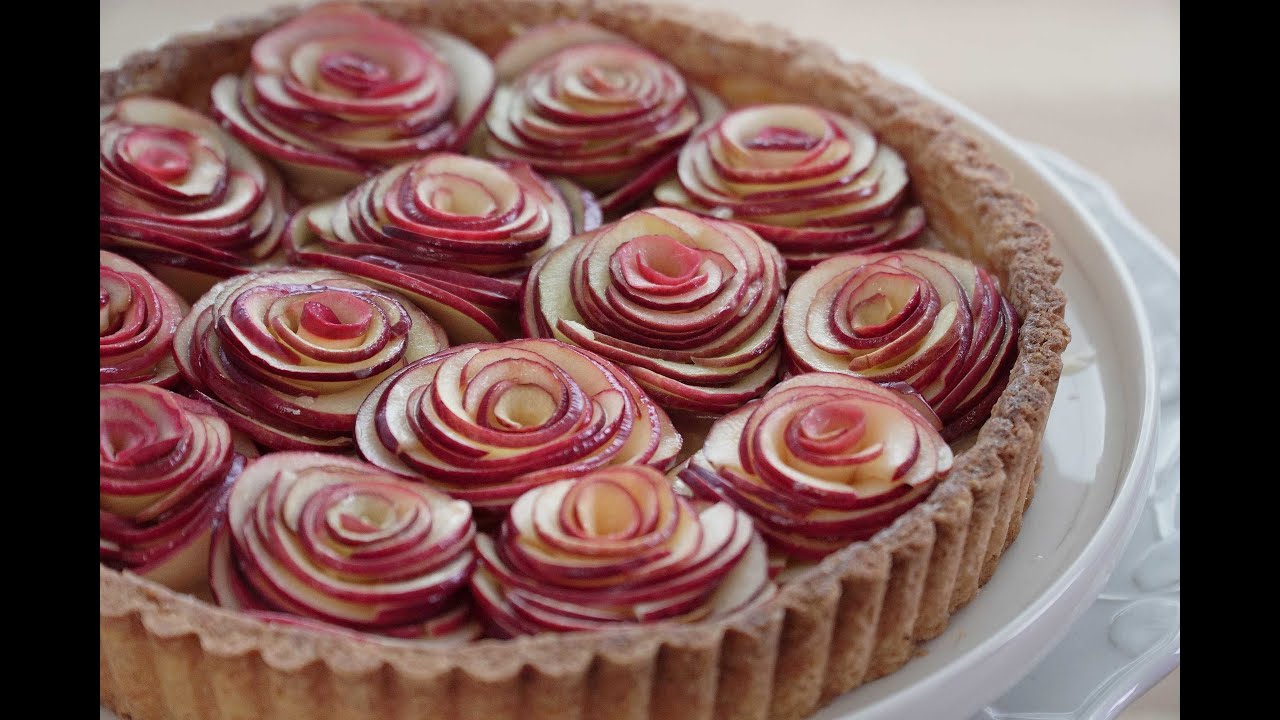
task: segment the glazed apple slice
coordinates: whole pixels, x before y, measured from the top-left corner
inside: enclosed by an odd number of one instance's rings
[[[554,340],[526,339],[497,343],[481,343],[452,348],[412,364],[383,381],[360,406],[356,422],[356,441],[361,454],[369,461],[393,473],[419,478],[454,496],[471,502],[479,511],[500,516],[526,490],[603,466],[641,464],[667,470],[680,448],[681,438],[666,415],[622,369],[590,352]]]
[[[494,90],[494,70],[486,55],[460,38],[436,29],[409,30],[354,5],[324,5],[312,8],[260,37],[252,48],[252,66],[241,76],[225,75],[212,85],[212,108],[228,129],[253,149],[271,158],[284,170],[295,193],[306,200],[318,200],[344,192],[378,170],[434,151],[462,149],[485,111]]]
[[[476,564],[471,545],[476,531],[469,506],[422,485],[412,483],[353,459],[308,452],[273,453],[248,464],[230,491],[223,520],[226,529],[217,536],[211,558],[210,583],[219,604],[236,609],[289,613],[302,619],[399,637],[466,640],[478,634],[478,625],[469,621],[469,606],[459,594]]]
[[[172,341],[180,323],[191,307],[170,288],[140,266],[118,255],[102,250],[100,254],[100,383],[146,383],[164,387],[173,387],[180,379],[172,353]]]
[[[399,369],[446,346],[444,331],[406,299],[339,273],[305,270],[285,270],[241,276],[222,282],[201,299],[176,331],[174,347],[179,369],[193,389],[214,401],[231,423],[263,445],[277,449],[341,449],[350,446],[356,410],[377,384]]]
[[[536,264],[524,289],[522,320],[526,334],[571,342],[620,364],[665,407],[710,414],[724,413],[763,393],[773,381],[781,359],[778,335],[785,282],[785,264],[773,247],[745,228],[672,208],[638,210],[594,232],[579,235]]]
[[[490,627],[499,635],[596,630],[620,624],[638,624],[663,620],[689,622],[734,612],[772,595],[764,545],[747,515],[725,503],[710,504],[699,512],[688,499],[677,495],[664,475],[642,465],[600,468],[575,479],[567,479],[532,489],[518,499],[495,540],[483,535],[476,542],[481,565],[471,579],[472,592]]]
[[[529,267],[547,252],[565,242],[577,228],[593,229],[598,221],[593,196],[563,180],[553,185],[522,163],[487,161],[449,153],[436,153],[414,162],[402,164],[362,184],[343,197],[304,208],[295,215],[286,233],[290,259],[301,265],[322,267],[353,274],[374,284],[402,293],[443,325],[450,338],[456,343],[494,341],[513,333],[520,287]],[[572,206],[566,199],[565,192],[576,199]]]
[[[100,138],[100,245],[142,262],[193,302],[218,280],[280,261],[279,241],[287,216],[283,186],[274,170],[261,162],[213,121],[172,101],[137,95],[101,109]]]
[[[239,473],[246,459],[258,455],[252,443],[229,427],[209,405],[151,385],[106,384],[100,387],[100,560],[108,566],[128,570],[180,591],[194,592],[203,587],[215,508],[231,480]]]
[[[912,241],[925,227],[923,211],[906,199],[909,179],[904,161],[893,149],[880,143],[872,131],[857,120],[804,104],[767,104],[737,109],[695,135],[681,150],[675,172],[655,188],[654,197],[659,203],[741,223],[778,247],[792,272],[805,270],[825,258],[851,251],[879,251]]]
[[[714,422],[704,445],[679,474],[680,480],[702,498],[728,501],[751,515],[773,549],[800,562],[815,561],[855,540],[868,539],[924,498],[951,467],[953,454],[936,429],[941,425],[928,409],[903,394],[867,380],[837,373],[806,373],[780,383],[762,398]]]
[[[492,158],[525,161],[541,172],[565,176],[604,196],[601,205],[606,212],[619,211],[646,194],[674,166],[677,149],[699,125],[722,115],[723,105],[709,91],[690,85],[673,65],[622,36],[584,22],[566,21],[529,29],[510,42],[495,57],[499,83],[476,146]]]
[[[844,371],[885,384],[905,383],[942,418],[942,436],[952,441],[982,423],[1001,391],[1016,353],[1019,319],[992,276],[969,261],[943,252],[922,249],[870,254],[848,254],[822,262],[796,280],[787,299],[783,317],[783,332],[790,363],[799,371]]]

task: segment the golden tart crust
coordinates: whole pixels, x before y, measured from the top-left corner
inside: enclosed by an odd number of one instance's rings
[[[1061,354],[1068,341],[1063,294],[1055,285],[1062,263],[1051,254],[1051,234],[1037,219],[1034,205],[946,111],[864,65],[844,63],[829,47],[725,14],[622,0],[435,0],[429,4],[363,3],[400,23],[439,26],[492,53],[520,29],[564,17],[588,20],[649,46],[736,106],[751,101],[802,101],[857,115],[905,157],[934,241],[993,269],[1024,322],[1008,386],[986,423],[932,496],[875,536],[830,555],[760,607],[722,620],[686,626],[661,625],[596,633],[546,634],[505,641],[486,640],[446,649],[275,625],[203,603],[130,574],[100,568],[100,689],[102,704],[134,720],[166,718],[582,718],[586,720],[801,718],[847,690],[898,669],[921,643],[942,633],[954,611],[972,600],[1018,532],[1041,466],[1040,442],[1061,371]],[[203,110],[214,78],[245,66],[253,39],[299,10],[283,7],[253,18],[234,20],[129,57],[120,68],[101,73],[101,103],[144,92],[174,98]]]

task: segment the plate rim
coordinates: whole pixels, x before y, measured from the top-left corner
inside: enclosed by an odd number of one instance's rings
[[[986,150],[1002,152],[1045,184],[1085,229],[1114,272],[1135,326],[1143,378],[1132,458],[1121,474],[1114,497],[1090,539],[1059,577],[997,632],[927,676],[865,706],[835,717],[841,720],[888,720],[909,715],[941,697],[952,699],[967,696],[969,701],[952,706],[955,719],[967,718],[1017,684],[1061,641],[1075,621],[1091,606],[1122,555],[1112,547],[1124,548],[1131,540],[1154,480],[1155,443],[1159,412],[1154,344],[1149,318],[1133,278],[1107,234],[1074,194],[1022,143],[977,112],[928,83],[924,77],[908,65],[889,58],[862,58],[841,49],[836,52],[846,62],[866,62],[885,76],[907,86],[954,115],[967,132],[988,146]],[[1017,654],[1019,671],[1010,673],[991,672],[991,668]],[[985,670],[981,693],[975,693],[970,674]],[[1045,615],[1058,615],[1051,629],[1044,622]],[[1007,166],[1004,157],[996,161],[1009,172],[1023,169]]]

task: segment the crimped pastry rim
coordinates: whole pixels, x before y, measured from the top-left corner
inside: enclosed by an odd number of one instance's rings
[[[930,187],[920,189],[932,225],[963,245],[977,228],[990,240],[966,249],[986,257],[1002,277],[1002,286],[1023,319],[1018,356],[1005,391],[971,447],[958,454],[952,472],[929,497],[870,540],[854,543],[830,556],[786,586],[769,603],[732,617],[691,625],[655,625],[590,633],[548,634],[505,640],[487,639],[444,650],[373,638],[365,640],[270,624],[181,595],[132,574],[100,567],[100,621],[123,619],[157,640],[195,637],[200,652],[211,658],[239,658],[256,653],[267,666],[289,673],[317,662],[343,678],[386,668],[415,677],[461,672],[480,681],[498,683],[529,671],[551,678],[586,673],[601,658],[622,664],[670,648],[717,648],[730,635],[758,639],[787,623],[787,617],[831,613],[830,587],[848,586],[851,577],[905,557],[950,516],[964,515],[982,492],[1009,496],[1008,483],[1034,484],[1044,426],[1061,371],[1061,354],[1069,338],[1063,315],[1065,296],[1055,285],[1062,265],[1050,252],[1051,233],[1037,220],[1033,201],[1014,188],[1008,172],[996,165],[948,112],[910,90],[884,78],[864,64],[843,62],[824,44],[800,40],[776,27],[747,23],[727,14],[622,0],[439,0],[427,3],[365,2],[369,6],[399,19],[424,14],[487,37],[507,31],[491,18],[544,20],[552,16],[590,19],[657,49],[693,75],[708,68],[692,68],[680,59],[700,56],[695,42],[665,48],[660,30],[679,30],[674,42],[710,34],[721,44],[717,52],[772,67],[780,56],[785,64],[767,72],[828,80],[818,92],[856,106],[884,140],[908,157],[914,178],[928,178]],[[231,50],[299,11],[295,8],[278,8],[253,18],[232,20],[205,32],[180,36],[153,50],[134,53],[117,69],[100,72],[100,101],[106,103],[137,92],[181,93],[201,54]],[[1000,547],[984,550],[975,577],[983,583],[1014,533],[1031,491],[1025,488],[994,523],[1011,534],[990,540]],[[972,597],[950,599],[939,627],[914,628],[905,641],[909,650],[945,629],[947,616]],[[948,191],[959,195],[970,211],[960,216],[932,210],[949,199]],[[791,716],[817,709],[812,705],[771,709],[770,715]],[[879,669],[883,675],[904,663],[910,654]],[[837,687],[821,691],[819,705],[828,701]],[[893,570],[885,570],[889,587],[894,583]]]

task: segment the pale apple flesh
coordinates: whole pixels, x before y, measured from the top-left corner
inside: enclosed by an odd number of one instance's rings
[[[323,623],[356,630],[407,638],[466,640],[479,635],[463,590],[476,564],[472,544],[476,531],[470,506],[418,483],[410,482],[354,459],[311,452],[274,452],[248,464],[232,486],[208,562],[210,586],[218,603],[229,608],[298,617],[297,624]]]
[[[475,146],[492,158],[525,161],[539,171],[567,177],[603,196],[601,205],[606,213],[620,210],[642,197],[672,168],[679,147],[699,125],[723,114],[723,104],[709,92],[689,84],[673,65],[624,37],[584,22],[560,22],[529,29],[508,43],[495,58],[499,82]]]
[[[100,138],[100,246],[121,252],[151,267],[176,267],[205,276],[211,282],[280,261],[279,241],[287,216],[283,185],[272,168],[264,164],[213,121],[172,101],[137,95],[101,109]],[[199,295],[186,295],[193,303]]]
[[[339,273],[308,270],[284,270],[239,276],[219,283],[195,305],[175,334],[174,353],[183,376],[195,391],[212,400],[230,423],[267,447],[283,450],[340,450],[351,447],[356,410],[372,388],[396,371],[447,346],[443,329],[406,299]]]
[[[766,104],[737,109],[696,134],[680,151],[675,172],[654,188],[654,199],[663,204],[741,223],[778,247],[792,272],[805,270],[823,259],[843,252],[885,250],[907,244],[926,227],[923,210],[908,200],[909,179],[904,161],[893,149],[879,142],[872,130],[857,120],[811,106],[792,104]]]
[[[673,208],[655,208],[633,212],[595,232],[579,235],[538,262],[525,285],[521,319],[526,335],[555,338],[590,350],[624,367],[640,385],[665,407],[709,414],[724,413],[763,393],[775,378],[782,357],[778,331],[786,283],[784,262],[775,249],[748,229]]]
[[[547,632],[584,631],[663,620],[689,622],[727,615],[767,600],[777,591],[769,578],[766,548],[748,515],[724,502],[699,507],[678,493],[660,472],[641,465],[600,468],[577,478],[561,480],[529,490],[516,501],[496,538],[477,536],[478,569],[471,579],[471,591],[491,633],[500,637]]]
[[[462,149],[487,108],[494,89],[494,70],[486,55],[460,38],[436,29],[409,30],[359,7],[330,5],[312,8],[259,38],[252,48],[252,64],[241,77],[225,75],[212,86],[212,111],[230,131],[252,148],[273,160],[283,169],[296,196],[317,201],[348,190],[377,170],[433,152]]]
[[[211,406],[148,384],[109,384],[100,386],[100,560],[108,566],[128,570],[179,591],[196,592],[205,584],[204,574],[216,505],[248,458],[258,455],[253,445],[233,431]]]
[[[141,266],[111,252],[100,250],[100,383],[144,383],[170,388],[178,384],[180,377],[172,353],[172,343],[180,322],[190,312],[190,306],[180,296]]]
[[[848,372],[886,385],[900,383],[910,387],[940,417],[942,436],[951,442],[981,424],[1001,392],[1016,354],[1019,318],[991,275],[967,260],[939,251],[919,249],[879,253],[857,253],[831,258],[810,269],[794,282],[785,303],[782,327],[790,367],[797,372],[825,371]]]
[[[867,380],[840,373],[814,372],[784,380],[762,398],[724,416],[713,424],[702,449],[696,452],[678,478],[699,497],[730,502],[750,515],[773,550],[798,562],[816,561],[854,541],[868,539],[925,498],[951,468],[953,452],[939,433],[940,424],[931,411],[901,393]]]
[[[681,438],[667,416],[623,370],[591,352],[553,340],[525,339],[498,343],[478,343],[451,348],[403,368],[374,388],[357,411],[355,441],[363,457],[381,468],[408,477],[415,477],[476,507],[478,513],[500,517],[524,491],[608,465],[649,465],[666,471],[681,447]]]

